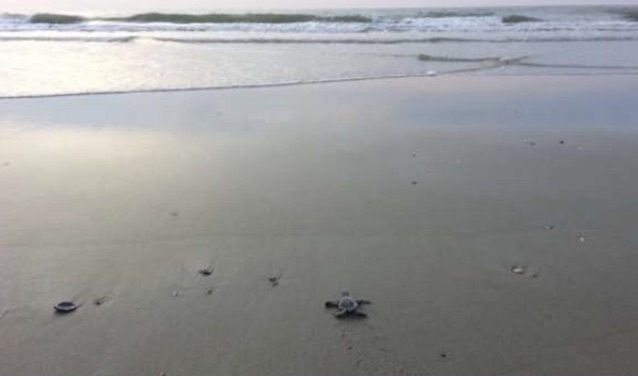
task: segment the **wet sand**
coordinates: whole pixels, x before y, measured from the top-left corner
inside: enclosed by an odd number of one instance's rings
[[[527,375],[630,375],[638,373],[638,152],[638,79],[634,77],[441,77],[240,90],[88,96],[0,101],[0,375]],[[323,301],[335,298],[342,288],[371,301],[366,321],[338,321],[323,307]],[[71,315],[54,315],[53,304],[69,299],[81,305]]]

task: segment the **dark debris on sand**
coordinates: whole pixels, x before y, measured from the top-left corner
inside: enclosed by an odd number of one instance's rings
[[[199,274],[205,276],[209,276],[214,272],[214,268],[210,266],[209,267],[200,269],[198,271]]]
[[[278,286],[280,282],[281,276],[272,276],[268,278],[269,283],[270,281],[271,287],[276,287]]]
[[[107,301],[108,301],[109,297],[107,296],[104,296],[97,298],[94,300],[93,299],[93,304],[97,306],[101,306],[103,304]]]

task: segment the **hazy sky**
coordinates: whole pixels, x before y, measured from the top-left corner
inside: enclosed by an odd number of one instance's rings
[[[601,0],[0,0],[0,12],[13,11],[94,11],[153,10],[180,10],[184,11],[193,10],[234,9],[283,9],[306,8],[386,7],[439,7],[464,6],[505,5],[509,6],[522,5],[544,5],[559,4],[574,5],[609,4],[609,1]],[[612,3],[629,4],[638,4],[638,0],[616,0]]]

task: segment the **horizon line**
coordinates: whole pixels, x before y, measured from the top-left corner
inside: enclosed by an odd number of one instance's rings
[[[398,9],[438,9],[461,8],[477,9],[484,8],[528,8],[551,7],[616,7],[620,6],[629,7],[638,7],[638,3],[616,2],[615,3],[593,4],[547,4],[541,5],[525,4],[505,5],[501,4],[497,5],[481,5],[477,6],[471,5],[422,6],[360,6],[334,7],[330,6],[326,7],[301,7],[279,8],[257,7],[236,7],[201,9],[171,8],[167,7],[153,8],[113,9],[63,9],[54,10],[50,8],[34,10],[21,10],[23,12],[37,13],[50,12],[58,13],[61,12],[69,13],[76,12],[134,12],[151,13],[174,12],[192,12],[196,13],[205,12],[232,11],[275,11],[308,10],[353,10]],[[0,9],[0,14],[20,12],[20,10],[11,10]]]

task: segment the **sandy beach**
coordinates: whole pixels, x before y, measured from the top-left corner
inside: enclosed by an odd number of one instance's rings
[[[465,77],[382,80],[269,88],[0,100],[0,375],[471,375],[637,375],[638,369],[638,83],[637,76],[565,76]],[[366,320],[337,320],[322,305],[345,289],[371,302]],[[81,305],[72,314],[54,315],[53,305],[65,299]],[[209,266],[214,270],[208,277],[197,272]]]

